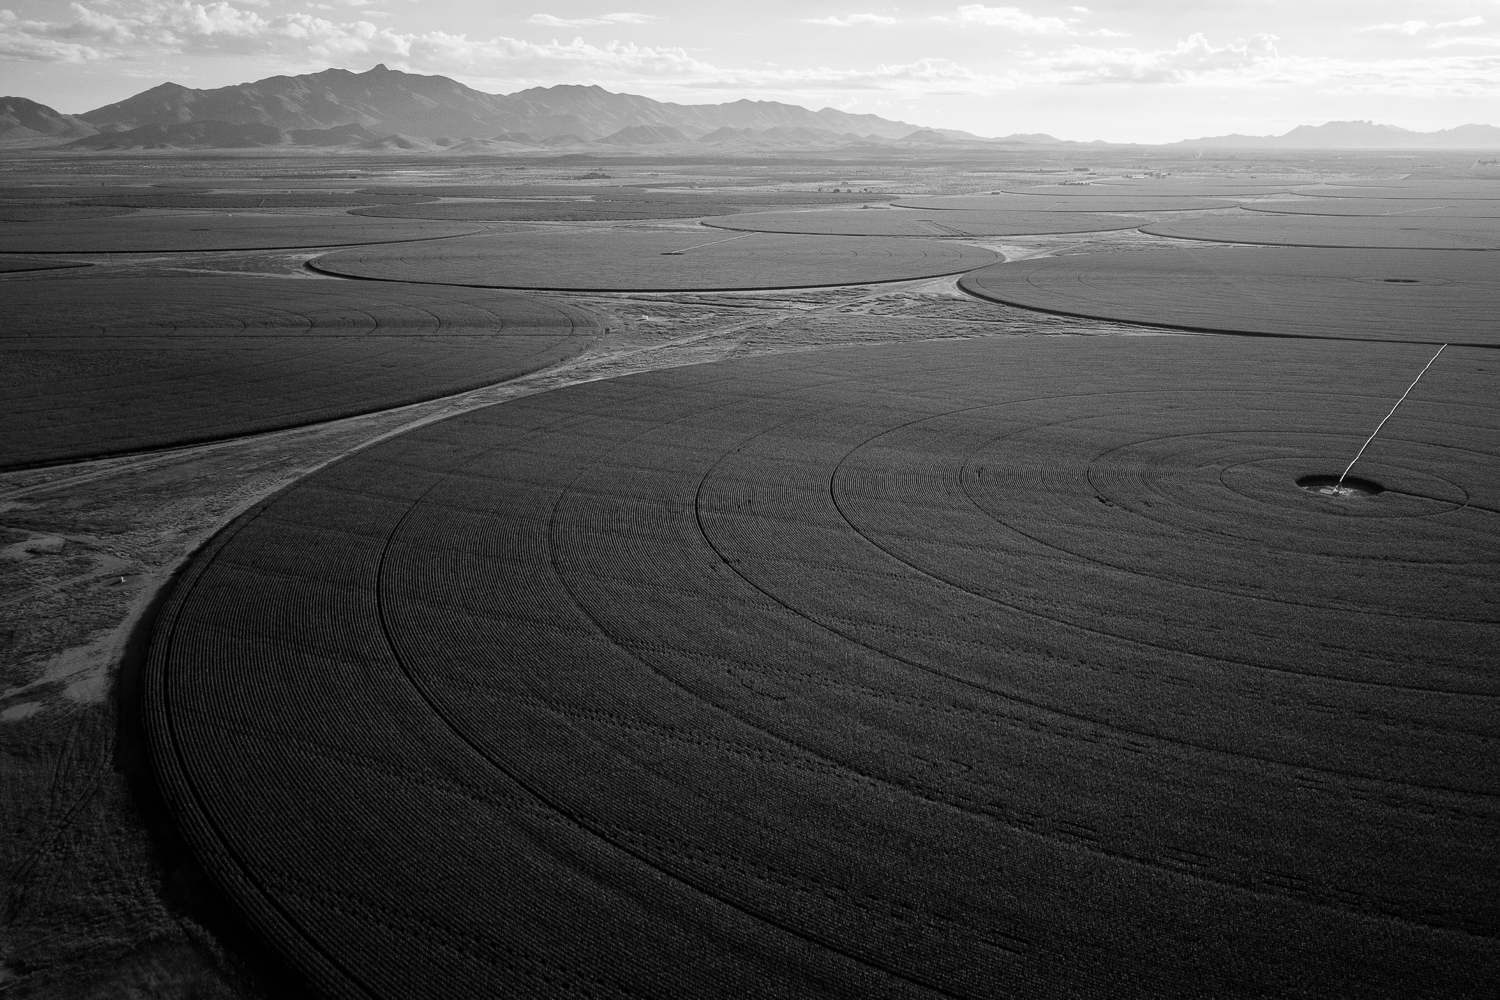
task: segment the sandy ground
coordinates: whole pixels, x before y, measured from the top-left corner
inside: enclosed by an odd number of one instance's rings
[[[0,654],[5,664],[0,682],[0,813],[3,817],[4,912],[0,920],[0,992],[29,997],[251,997],[285,995],[296,987],[224,909],[155,806],[144,747],[130,712],[133,670],[147,644],[152,606],[194,550],[235,515],[299,477],[377,440],[456,413],[584,381],[747,355],[933,338],[1140,333],[1141,329],[1034,314],[975,301],[944,279],[786,293],[574,295],[568,300],[601,316],[611,332],[592,352],[562,365],[497,386],[395,410],[216,444],[0,475]],[[134,257],[100,263],[118,270],[296,271],[309,254],[278,252]],[[1052,238],[992,245],[1012,258],[1088,243]]]

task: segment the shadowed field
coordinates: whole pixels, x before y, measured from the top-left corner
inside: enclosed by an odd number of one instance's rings
[[[146,277],[94,276],[8,283],[5,290],[7,317],[0,338],[0,415],[7,430],[0,448],[0,469],[213,440],[381,410],[503,381],[553,364],[584,349],[599,331],[582,310],[512,293],[369,284],[263,276],[230,277],[182,274]]]
[[[256,923],[334,995],[857,996],[1473,996],[1500,973],[1500,876],[1493,862],[1497,680],[1482,658],[1495,647],[1500,487],[1486,353],[1456,351],[1361,466],[1387,492],[1341,501],[1297,488],[1299,476],[1338,470],[1427,352],[1412,346],[1165,337],[931,343],[704,365],[577,386],[441,422],[366,450],[306,479],[234,523],[194,564],[155,631],[147,703],[158,768],[197,854]]]
[[[960,286],[975,295],[1002,303],[1069,314],[1189,329],[1271,335],[1500,345],[1493,309],[1500,296],[1500,274],[1494,254],[1435,250],[1256,248],[1204,247],[1179,249],[1083,254],[1021,260],[989,266],[965,275]]]
[[[754,233],[733,237],[711,228],[668,230],[599,229],[481,236],[405,248],[356,249],[317,257],[309,266],[329,274],[372,279],[520,289],[652,291],[786,288],[885,282],[960,273],[993,261],[999,256],[988,250],[960,244],[919,239],[823,237]]]

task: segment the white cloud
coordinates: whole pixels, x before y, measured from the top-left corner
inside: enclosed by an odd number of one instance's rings
[[[998,27],[1024,34],[1068,34],[1072,32],[1067,20],[1049,16],[1039,17],[1033,16],[1015,7],[988,7],[976,4],[959,7],[957,11],[958,22]]]
[[[607,26],[626,24],[646,24],[659,18],[652,15],[636,13],[614,13],[595,18],[574,18],[568,19],[546,14],[534,14],[528,19],[529,23],[547,26],[562,27]]]
[[[1446,48],[1460,46],[1500,47],[1500,38],[1494,37],[1470,36],[1459,36],[1440,39],[1430,43],[1430,48]]]
[[[1485,23],[1482,16],[1473,16],[1462,19],[1434,24],[1419,20],[1410,20],[1398,23],[1393,22],[1371,25],[1362,30],[1371,31],[1396,31],[1411,36],[1430,29],[1443,29],[1457,27],[1471,27],[1481,25]]]
[[[1092,37],[1096,37],[1117,38],[1130,37],[1129,33],[1108,29],[1096,29],[1087,33]]]
[[[864,14],[853,14],[842,17],[834,16],[815,19],[804,19],[804,23],[815,24],[827,26],[846,27],[861,25],[888,25],[898,23],[896,18],[866,13]]]
[[[1276,36],[1267,34],[1257,35],[1242,43],[1214,47],[1203,34],[1197,33],[1167,49],[1148,51],[1132,48],[1108,49],[1077,46],[1034,60],[1037,65],[1054,74],[1055,82],[1077,84],[1141,83],[1148,84],[1179,84],[1193,82],[1224,82],[1225,78],[1261,75],[1275,68],[1279,59],[1275,44]]]

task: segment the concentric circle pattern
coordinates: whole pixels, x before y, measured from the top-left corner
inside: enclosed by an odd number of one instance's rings
[[[79,221],[19,222],[0,224],[0,253],[94,253],[175,252],[322,247],[435,239],[478,232],[482,227],[455,222],[367,219],[344,214],[315,216],[236,214],[142,213]]]
[[[748,213],[704,219],[703,225],[733,230],[829,235],[946,237],[1026,235],[1116,230],[1135,228],[1145,223],[1146,219],[1076,212],[972,211],[952,211],[893,209],[869,209]]]
[[[1500,584],[1500,414],[1485,404],[1491,353],[1450,349],[1359,466],[1386,491],[1350,499],[1313,495],[1296,481],[1344,465],[1429,351],[1413,345],[1169,337],[955,341],[725,362],[586,384],[437,423],[346,458],[241,518],[196,560],[157,625],[146,688],[153,747],[168,798],[201,859],[261,928],[331,993],[383,997],[534,996],[1477,996],[1500,976],[1500,869],[1494,857]]]
[[[73,276],[5,282],[6,320],[0,332],[0,413],[6,432],[0,440],[0,469],[221,439],[382,410],[499,382],[551,365],[584,349],[599,331],[591,318],[577,308],[514,293],[270,277],[231,277],[188,273],[167,277]]]
[[[606,229],[478,236],[438,244],[353,249],[318,257],[312,264],[318,271],[351,277],[487,287],[564,290],[717,290],[803,287],[884,282],[959,273],[996,261],[998,255],[986,249],[932,240],[748,233],[732,235],[707,227],[694,230]]]
[[[1188,329],[1281,336],[1411,341],[1500,346],[1500,328],[1495,324],[1494,304],[1500,297],[1500,253],[1428,250],[1206,247],[1084,254],[1021,260],[989,266],[963,276],[959,285],[976,296],[1008,304],[1065,314]]]

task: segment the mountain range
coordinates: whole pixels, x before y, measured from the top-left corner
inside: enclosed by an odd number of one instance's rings
[[[901,142],[916,134],[919,142],[982,141],[958,130],[934,130],[873,115],[850,114],[829,107],[816,112],[785,103],[743,100],[720,105],[680,105],[578,84],[535,88],[508,95],[486,94],[447,78],[394,71],[381,64],[362,74],[336,68],[300,76],[279,76],[244,84],[202,91],[167,82],[122,101],[70,117],[23,98],[0,99],[0,140],[14,146],[68,141],[81,148],[104,149],[170,147],[244,148],[285,145],[392,146],[407,148],[552,147],[601,143],[618,147],[693,143],[707,136],[713,146],[839,145],[868,141]]]
[[[1280,136],[1251,136],[1235,134],[1181,141],[1172,145],[1181,146],[1310,149],[1468,149],[1500,147],[1500,128],[1491,125],[1469,124],[1445,130],[1425,133],[1373,122],[1356,120],[1330,122],[1317,126],[1299,126]]]
[[[718,105],[683,105],[581,85],[534,88],[507,95],[485,94],[443,76],[413,75],[378,65],[362,74],[338,69],[205,90],[165,83],[124,100],[77,115],[66,115],[23,97],[0,98],[0,145],[11,147],[59,146],[98,150],[142,148],[224,149],[292,147],[363,150],[446,150],[469,152],[654,147],[723,152],[859,147],[926,148],[1081,145],[1038,133],[987,139],[957,130],[932,129],[867,114],[852,114],[826,107],[818,111],[784,103],[743,100]],[[1426,134],[1364,120],[1298,127],[1281,136],[1218,136],[1170,144],[1185,147],[1456,149],[1500,147],[1500,127],[1473,124]]]

